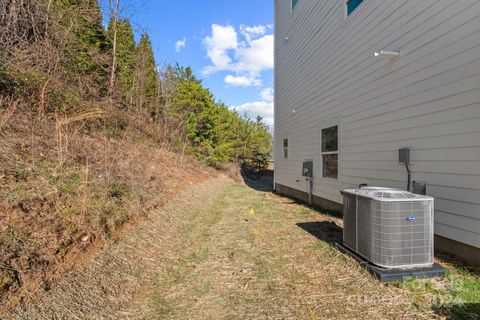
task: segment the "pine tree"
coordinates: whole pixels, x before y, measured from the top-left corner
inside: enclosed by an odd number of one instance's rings
[[[135,50],[135,77],[134,81],[135,99],[138,107],[146,107],[153,111],[154,106],[157,102],[158,88],[158,74],[151,42],[148,34],[143,34]]]
[[[175,95],[172,104],[172,115],[183,118],[193,112],[196,116],[204,109],[210,108],[215,104],[212,93],[208,89],[204,88],[200,80],[195,77],[190,67],[184,68],[177,65],[175,69],[177,80]]]
[[[208,164],[215,166],[226,162],[243,159],[249,163],[264,164],[269,155],[271,148],[271,136],[268,128],[261,117],[251,120],[241,116],[235,111],[228,108],[225,104],[216,102],[210,91],[203,86],[201,81],[195,77],[190,67],[185,68],[178,65],[174,67],[176,80],[172,82],[175,86],[172,102],[169,108],[169,113],[173,118],[177,119],[177,123],[184,123],[185,134],[188,138],[190,145],[189,151]]]
[[[74,78],[80,75],[87,76],[96,83],[96,88],[102,88],[105,86],[107,74],[104,60],[104,56],[108,50],[109,46],[108,40],[102,25],[102,14],[97,0],[63,0],[55,2],[54,8],[64,18],[60,21],[65,29],[70,31],[66,38],[65,48],[59,48],[64,50],[62,60],[65,70]],[[59,41],[58,45],[63,44]]]
[[[135,45],[134,34],[129,19],[120,19],[116,21],[117,36],[116,34],[116,58],[117,63],[116,72],[116,82],[121,95],[126,103],[132,103],[132,90],[134,81],[135,55]],[[112,18],[109,23],[108,30],[109,39],[113,42],[114,22]]]

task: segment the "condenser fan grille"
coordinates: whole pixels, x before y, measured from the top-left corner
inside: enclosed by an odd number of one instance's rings
[[[386,192],[374,192],[373,195],[378,198],[395,199],[408,199],[415,198],[415,195],[410,193],[404,192],[396,192],[388,191]]]

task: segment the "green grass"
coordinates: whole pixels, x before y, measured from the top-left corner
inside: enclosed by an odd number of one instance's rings
[[[446,275],[446,278],[450,284],[450,288],[444,292],[440,292],[438,301],[434,305],[435,309],[439,310],[439,313],[443,314],[452,319],[480,319],[480,271],[472,272],[458,268],[450,268]]]
[[[432,307],[438,314],[448,317],[450,319],[476,319],[480,318],[480,271],[471,271],[457,267],[449,266],[442,282],[436,284],[435,280],[417,280],[415,279],[403,282],[395,283],[399,287],[408,290],[414,298],[415,304],[421,311]]]
[[[204,248],[199,252],[196,252],[190,253],[185,256],[179,260],[178,265],[182,267],[186,267],[190,265],[198,263],[208,258],[209,252],[209,248],[208,247]]]
[[[153,305],[154,303],[154,308],[156,315],[154,319],[157,320],[166,319],[166,318],[173,310],[173,309],[168,303],[163,296],[156,294],[152,297]]]
[[[64,194],[73,195],[77,193],[81,183],[81,174],[78,172],[67,172],[65,173],[60,175],[56,177],[55,178],[55,184],[57,187],[59,192],[63,193]]]
[[[18,227],[14,226],[8,226],[5,231],[0,234],[0,243],[3,243],[2,242],[6,245],[14,246],[16,245],[20,245],[24,243],[28,240],[28,234],[22,229]]]
[[[67,217],[71,218],[79,215],[79,211],[75,208],[69,208],[63,212],[63,214],[66,218]]]
[[[448,265],[449,271],[443,279],[411,280],[399,283],[383,284],[379,282],[357,263],[334,248],[329,240],[341,233],[339,219],[286,199],[253,189],[244,185],[234,185],[215,198],[207,211],[198,212],[193,209],[179,234],[184,244],[178,251],[178,258],[169,260],[166,272],[159,280],[153,303],[159,318],[220,319],[228,318],[237,319],[325,319],[430,319],[434,318],[475,319],[479,305],[479,274]],[[253,217],[249,212],[250,207],[256,211]],[[318,224],[319,228],[303,228]]]

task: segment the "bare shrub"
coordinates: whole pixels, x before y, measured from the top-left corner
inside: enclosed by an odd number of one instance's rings
[[[3,96],[0,96],[0,109],[3,109],[4,100],[5,100],[6,110],[4,111],[2,110],[0,114],[0,131],[4,125],[12,118],[17,108],[18,104],[20,100],[18,99],[12,100],[14,99],[4,99]]]
[[[239,183],[243,181],[241,164],[234,162],[231,163],[223,164],[218,167],[217,169],[228,177]]]
[[[20,46],[40,40],[45,34],[47,17],[46,12],[42,6],[42,2],[38,0],[19,1],[13,0],[5,0],[0,2],[0,41],[4,46],[6,48],[13,46]]]

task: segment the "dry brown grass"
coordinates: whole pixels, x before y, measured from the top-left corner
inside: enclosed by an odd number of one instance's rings
[[[221,165],[217,168],[220,172],[221,172],[235,181],[239,183],[243,182],[242,172],[241,165],[238,163],[229,163]]]
[[[6,99],[5,100],[3,96],[0,96],[0,108],[1,110],[5,102],[6,107],[6,110],[1,113],[0,116],[0,130],[2,129],[13,116],[16,110],[20,100],[18,99]]]
[[[214,176],[215,172],[190,157],[180,167],[178,154],[160,148],[154,137],[158,129],[137,118],[126,114],[109,120],[107,114],[99,109],[92,109],[52,119],[34,114],[28,106],[19,104],[15,114],[0,131],[0,311],[9,310],[33,296],[50,288],[64,274],[88,261],[105,243],[119,236],[126,227],[144,219],[153,210],[163,205],[174,193],[188,185],[194,184]],[[108,130],[119,120],[126,124],[117,134]],[[99,117],[107,118],[99,121]]]
[[[432,311],[418,309],[413,305],[414,299],[406,290],[378,283],[354,261],[344,257],[330,245],[330,241],[339,240],[339,220],[326,215],[322,215],[286,199],[274,197],[270,194],[254,191],[246,186],[235,186],[218,198],[211,209],[195,224],[185,230],[185,246],[179,251],[179,257],[168,264],[163,275],[146,295],[152,309],[147,318],[170,319],[354,319],[428,319],[437,317]],[[255,212],[253,217],[248,213],[251,207]]]
[[[177,197],[124,238],[97,257],[94,262],[81,271],[73,273],[42,298],[18,310],[11,318],[48,319],[247,319],[427,319],[442,318],[431,309],[432,294],[421,291],[412,291],[397,285],[381,284],[353,260],[343,255],[331,246],[332,241],[339,240],[341,233],[341,221],[280,197],[244,185],[235,184],[229,179],[219,178],[180,192]],[[249,214],[252,207],[255,215]],[[260,190],[261,180],[257,186]]]
[[[175,261],[178,256],[178,246],[182,243],[183,237],[178,232],[191,223],[192,219],[196,219],[195,215],[205,212],[209,209],[216,196],[231,185],[232,181],[224,178],[220,178],[201,185],[196,185],[179,192],[173,200],[153,214],[143,223],[132,229],[120,240],[106,249],[90,264],[81,270],[71,273],[62,281],[48,292],[42,296],[32,293],[27,298],[28,303],[7,317],[11,319],[123,319],[132,318],[139,319],[147,317],[151,310],[144,299],[144,295],[157,278],[165,265],[169,261]]]
[[[79,5],[39,0],[19,1],[0,1],[0,302],[0,314],[8,311],[52,287],[64,274],[84,264],[108,242],[119,237],[129,227],[146,218],[151,211],[161,206],[179,190],[215,176],[215,172],[187,155],[177,155],[167,136],[169,131],[152,118],[151,109],[128,106],[119,98],[122,94],[116,91],[106,98],[107,79],[110,57],[107,49],[83,43],[78,34],[84,34],[83,25],[102,20],[95,7],[86,2]]]

